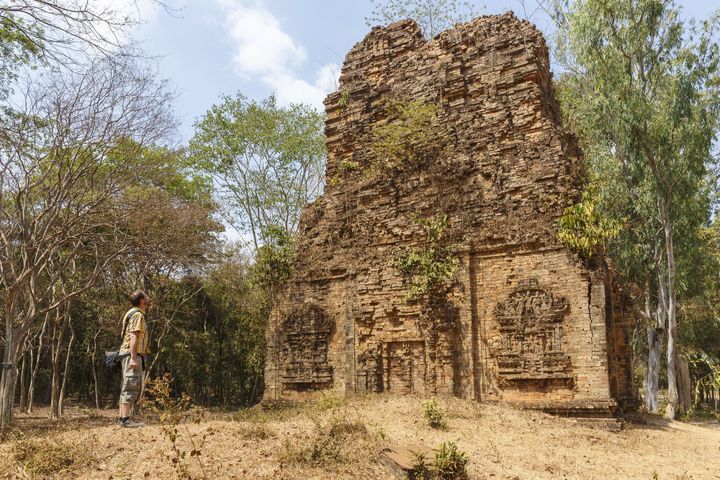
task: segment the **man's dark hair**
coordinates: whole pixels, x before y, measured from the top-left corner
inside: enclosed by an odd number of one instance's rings
[[[135,290],[130,296],[130,301],[132,305],[132,306],[137,307],[139,306],[141,301],[148,298],[147,294],[142,290]]]

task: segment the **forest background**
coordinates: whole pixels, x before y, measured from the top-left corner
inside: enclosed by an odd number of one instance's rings
[[[109,3],[22,0],[0,2],[0,265],[1,334],[0,425],[9,426],[16,412],[29,412],[38,404],[49,404],[51,417],[60,417],[68,401],[104,408],[116,406],[119,383],[103,366],[102,353],[116,347],[129,292],[139,287],[148,291],[155,306],[148,316],[154,355],[148,361],[147,378],[171,374],[173,392],[188,394],[197,404],[224,408],[251,405],[262,397],[266,323],[273,297],[289,278],[298,253],[295,246],[301,208],[321,194],[325,178],[324,114],[311,105],[280,101],[273,95],[259,101],[238,93],[223,96],[194,123],[191,138],[178,146],[173,87],[157,73],[156,64],[127,33],[137,21]],[[520,17],[540,12],[553,29],[548,35],[556,71],[555,84],[566,124],[578,134],[585,153],[589,187],[579,203],[569,208],[558,224],[559,236],[584,259],[608,254],[633,299],[637,319],[633,338],[636,380],[647,410],[672,417],[705,409],[717,413],[720,384],[720,244],[717,218],[717,136],[720,117],[719,15],[693,22],[681,18],[679,5],[669,0],[581,0],[517,4]],[[416,19],[428,37],[478,13],[476,5],[450,0],[374,1],[365,21],[371,26],[409,17]],[[176,13],[171,6],[149,0],[168,16]]]

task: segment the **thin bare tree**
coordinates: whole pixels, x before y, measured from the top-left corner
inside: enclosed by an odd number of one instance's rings
[[[129,250],[125,237],[126,226],[141,208],[129,186],[140,172],[137,164],[127,161],[122,146],[129,140],[139,148],[168,137],[175,127],[170,111],[172,96],[165,84],[154,79],[154,73],[131,57],[121,56],[110,61],[104,58],[94,59],[83,73],[64,71],[29,80],[23,92],[22,101],[0,128],[0,290],[4,290],[2,317],[5,325],[4,352],[0,382],[0,428],[11,422],[18,361],[24,343],[33,323],[47,312],[55,311],[89,288],[113,259]],[[62,295],[53,296],[52,292],[72,265],[81,260],[84,267]]]

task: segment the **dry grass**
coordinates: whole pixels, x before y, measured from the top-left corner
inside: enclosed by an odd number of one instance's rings
[[[199,424],[186,424],[192,435],[206,438],[201,454],[207,471],[203,474],[194,463],[188,463],[188,476],[195,478],[262,479],[393,479],[377,461],[377,453],[383,445],[436,447],[443,442],[453,442],[469,456],[468,472],[471,479],[658,479],[663,480],[720,479],[720,430],[716,426],[654,420],[650,425],[631,424],[620,433],[587,428],[570,419],[557,418],[534,412],[524,412],[501,406],[454,399],[436,399],[448,429],[431,429],[424,415],[423,398],[372,395],[347,402],[327,395],[312,404],[275,406],[271,409],[256,407],[233,414],[212,414]],[[67,418],[58,423],[36,416],[18,416],[18,428],[12,437],[0,444],[0,478],[15,478],[160,479],[176,478],[177,472],[167,460],[171,446],[158,424],[131,430],[120,430],[112,425],[115,412],[72,411]],[[183,427],[178,442],[182,449],[190,449]]]
[[[34,439],[30,440],[19,440],[13,443],[12,458],[16,465],[19,473],[30,478],[42,478],[53,475],[60,475],[67,478],[73,476],[76,471],[94,464],[95,458],[92,449],[85,445],[78,445],[61,441],[46,441]]]

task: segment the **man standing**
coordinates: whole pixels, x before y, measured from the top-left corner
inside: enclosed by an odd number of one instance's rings
[[[142,394],[145,368],[145,356],[150,353],[149,341],[145,319],[145,313],[151,305],[151,301],[145,292],[141,290],[137,290],[130,295],[130,300],[133,307],[123,317],[123,330],[124,334],[119,352],[122,357],[122,383],[119,403],[120,417],[117,425],[127,428],[138,427],[143,423],[134,421],[130,417],[134,406]]]

